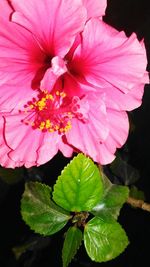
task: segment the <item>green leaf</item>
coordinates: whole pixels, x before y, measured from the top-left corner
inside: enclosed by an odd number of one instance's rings
[[[116,185],[111,183],[106,176],[103,176],[104,190],[103,196],[99,203],[93,208],[91,212],[96,216],[100,216],[102,215],[108,217],[112,217],[115,219],[117,219],[119,215],[120,211],[120,210],[127,199],[129,194],[129,190],[127,186]]]
[[[14,168],[16,169],[4,168],[0,167],[0,178],[6,183],[12,185],[10,184],[14,184],[20,181],[23,177],[23,168]]]
[[[25,189],[21,202],[21,210],[22,216],[24,220],[30,227],[33,230],[37,233],[44,235],[51,235],[57,232],[62,229],[70,218],[70,215],[65,211],[59,207],[56,206],[50,199],[51,189],[49,186],[36,182],[30,182],[26,184]]]
[[[144,200],[145,202],[145,195],[143,191],[139,190],[136,186],[132,185],[130,188],[130,194],[129,192],[130,197],[132,197],[136,199]]]
[[[115,159],[110,165],[110,169],[112,172],[116,177],[116,179],[114,179],[119,181],[117,182],[120,182],[126,185],[129,185],[135,183],[138,179],[139,181],[140,176],[139,171],[136,169],[134,167],[124,160],[122,158],[119,152],[118,152]],[[118,180],[117,178],[118,176]]]
[[[80,229],[79,229],[75,226],[69,228],[66,234],[65,239],[63,246],[62,255],[63,263],[63,267],[67,267],[68,265],[74,257],[81,244],[82,240],[82,233]]]
[[[39,252],[37,251],[41,251],[49,245],[50,241],[50,237],[46,237],[39,235],[32,235],[24,239],[27,239],[25,240],[23,239],[20,244],[12,248],[12,251],[16,259],[16,260],[20,260],[19,259],[22,255],[23,254],[29,251],[35,253],[35,254]],[[27,266],[29,267],[31,265]]]
[[[92,160],[82,154],[78,154],[78,156],[74,157],[72,161],[65,167],[58,179],[54,187],[53,200],[60,206],[69,211],[79,212],[82,211],[88,211],[92,209],[98,202],[102,195],[103,191],[103,184],[100,175],[98,167],[94,164]]]
[[[112,219],[112,220],[108,219],[95,217],[86,224],[84,231],[84,242],[87,253],[92,260],[98,262],[105,262],[113,259],[123,252],[129,243],[128,238],[125,232],[119,223]]]

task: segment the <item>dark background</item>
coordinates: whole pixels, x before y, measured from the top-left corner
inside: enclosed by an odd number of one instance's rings
[[[25,176],[27,180],[35,177],[36,180],[40,180],[52,186],[62,169],[69,161],[59,154],[52,160],[39,168],[34,168],[30,170],[24,170],[24,177],[19,182],[12,185],[7,184],[0,180],[0,267],[35,267],[39,266],[46,267],[50,266],[57,267],[61,267],[61,250],[63,242],[63,230],[51,237],[45,238],[35,234],[26,226],[21,217],[20,212],[20,202],[21,196],[24,190]],[[150,256],[149,258],[150,248],[149,244],[150,236],[150,213],[137,209],[132,208],[125,204],[119,217],[119,221],[125,229],[131,243],[122,254],[112,261],[105,263],[93,263],[88,257],[83,247],[80,248],[75,258],[70,265],[70,267],[92,267],[96,266],[107,267],[127,267],[150,266]],[[149,127],[150,121],[150,86],[146,85],[142,106],[129,114],[133,128],[124,147],[120,151],[121,155],[125,156],[131,166],[137,169],[139,174],[139,180],[133,183],[145,193],[146,202],[150,202],[150,131]],[[148,63],[147,70],[150,70],[150,0],[108,0],[108,5],[106,15],[104,19],[107,23],[113,26],[119,30],[124,30],[128,36],[135,31],[139,39],[144,38],[148,59]],[[21,245],[26,242],[33,243],[26,252],[17,261],[11,248]],[[106,166],[106,171],[110,171],[109,166]]]

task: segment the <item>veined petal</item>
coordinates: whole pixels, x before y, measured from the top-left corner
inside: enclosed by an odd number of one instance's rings
[[[62,91],[63,90],[71,97],[75,96],[73,95],[78,95],[78,96],[82,95],[82,91],[80,85],[73,76],[67,73],[65,73],[62,80],[60,81],[59,82],[57,86],[56,84],[56,89],[58,85],[58,89],[60,87],[62,87]]]
[[[16,164],[13,160],[12,161],[8,155],[11,150],[7,145],[5,141],[4,134],[4,119],[2,115],[4,114],[0,114],[0,165],[7,168],[14,168],[18,166],[18,164]]]
[[[111,109],[107,109],[107,115],[109,122],[109,134],[108,138],[111,137],[112,146],[113,148],[113,141],[116,147],[116,148],[120,148],[126,141],[128,136],[129,130],[129,122],[127,113],[124,111],[118,111]],[[107,138],[105,142],[107,145]],[[111,148],[110,149],[111,151]]]
[[[148,83],[149,83],[149,79],[148,74],[146,71],[140,82],[133,87],[128,93],[124,93],[116,88],[117,87],[105,87],[104,92],[105,90],[105,98],[106,106],[109,108],[116,110],[126,111],[130,111],[137,108],[142,104],[142,100],[144,92],[145,84]],[[101,91],[103,91],[102,89]]]
[[[32,83],[36,75],[39,70],[43,65],[45,58],[45,56],[36,41],[33,37],[31,33],[25,29],[9,21],[12,10],[9,5],[7,1],[3,0],[4,1],[0,1],[0,57],[0,103],[1,111],[10,111],[15,105],[21,101],[23,101],[22,96],[24,96],[24,100],[27,102],[28,94],[32,94]]]
[[[73,153],[73,147],[72,147],[68,144],[67,144],[65,139],[64,141],[62,136],[62,142],[59,142],[59,149],[65,157],[71,157]]]
[[[96,17],[101,17],[105,15],[105,12],[107,4],[107,0],[94,0],[94,3],[93,0],[81,0],[83,1],[83,5],[86,7],[87,11],[87,18],[89,19],[93,17],[93,18]]]
[[[28,78],[28,76],[23,79],[22,78],[21,84],[18,89],[18,85],[13,85],[9,84],[9,83],[2,86],[0,86],[0,112],[9,112],[13,110],[11,109],[16,109],[17,111],[26,103],[32,98],[37,95],[37,92],[32,90],[30,86],[30,74]]]
[[[97,145],[97,155],[95,161],[100,164],[102,165],[106,165],[111,163],[115,158],[115,156],[116,146],[115,148],[112,153],[112,149],[113,145],[112,147],[111,142],[110,142],[108,146],[108,140],[107,143],[103,142],[105,143],[101,143]]]
[[[142,83],[135,86],[126,94],[114,87],[113,89],[111,88],[105,88],[106,98],[106,104],[108,108],[110,108],[118,110],[122,110],[130,111],[138,107],[142,104],[142,99],[144,92],[144,84]]]
[[[0,164],[2,167],[9,168],[13,168],[13,169],[17,167],[21,167],[20,166],[18,163],[18,162],[13,161],[9,156],[10,151],[11,151],[10,149],[4,141],[4,139],[2,144],[0,144]]]
[[[105,140],[99,139],[98,135],[103,128],[101,128],[96,132],[94,128],[92,129],[94,125],[94,121],[91,119],[90,123],[83,124],[81,121],[77,120],[73,120],[72,123],[72,130],[66,134],[67,139],[68,143],[72,145],[76,148],[92,158],[95,161],[103,165],[111,163],[114,159],[115,157],[115,153],[116,149],[120,147],[125,143],[128,136],[129,125],[128,118],[126,112],[122,112],[109,109],[108,111],[107,109],[107,115],[109,126],[109,131],[106,136]]]
[[[37,151],[38,158],[37,159],[37,166],[38,166],[47,162],[57,154],[58,150],[59,140],[60,142],[61,137],[55,132],[53,133],[44,133],[43,136],[39,149]]]
[[[6,123],[5,128],[5,139],[7,143],[7,145],[12,149],[9,153],[9,157],[15,162],[21,166],[23,165],[27,167],[28,168],[34,165],[36,165],[37,161],[37,149],[39,148],[41,140],[41,134],[43,134],[39,131],[33,131],[31,127],[31,126],[26,125],[21,122],[24,116],[24,113],[23,115],[19,113],[20,114],[14,115],[5,116]]]
[[[74,72],[84,76],[87,81],[92,84],[101,88],[108,83],[113,86],[126,93],[137,84],[139,83],[145,72],[147,64],[146,53],[145,49],[141,43],[139,42],[134,33],[128,39],[123,32],[119,32],[100,20],[96,19],[92,19],[88,21],[82,34],[83,40],[82,44],[76,49],[72,63],[72,68]]]
[[[90,156],[94,159],[92,160],[96,160],[97,154],[97,149],[98,143],[97,139],[94,138],[93,133],[91,130],[90,128],[89,130],[88,124],[83,124],[82,122],[75,119],[72,122],[72,129],[66,134],[67,142],[71,145],[73,146],[80,151],[81,151],[85,154]]]
[[[115,159],[115,155],[116,149],[121,147],[126,141],[128,136],[129,126],[128,118],[126,112],[120,112],[112,110],[108,110],[109,125],[110,129],[109,134],[105,142],[101,143],[98,148],[99,150],[99,154],[98,152],[96,161],[103,165],[109,164],[110,163]]]
[[[29,125],[27,125],[21,121],[25,119],[26,113],[24,112],[19,112],[16,114],[12,114],[6,115],[4,116],[5,122],[5,135],[6,141],[9,147],[13,150],[15,150],[18,146],[22,145],[24,141],[30,141],[36,143],[39,138],[40,140],[41,132],[41,131],[32,130],[32,127]],[[35,141],[33,137],[32,136],[32,132],[34,137],[35,136],[36,136]],[[33,143],[31,147],[35,147]],[[18,133],[19,131],[19,135]]]
[[[21,166],[23,165],[28,168],[35,165],[40,165],[48,161],[49,160],[57,153],[58,149],[58,144],[57,144],[60,137],[57,135],[52,133],[52,134],[43,133],[42,131],[35,129],[31,129],[33,128],[29,125],[25,125],[22,121],[26,115],[24,113],[20,113],[16,115],[10,115],[5,116],[6,125],[5,126],[5,136],[6,142],[10,149],[9,154],[10,159],[18,165]],[[18,134],[19,131],[19,136]]]
[[[96,94],[92,93],[88,95],[88,100],[90,108],[88,115],[89,115],[89,122],[87,122],[89,130],[92,132],[93,132],[93,137],[99,142],[103,142],[107,137],[109,133],[109,125],[107,116],[107,112],[105,102],[105,94]]]
[[[83,30],[83,27],[87,17],[87,12],[83,5],[81,0],[56,0],[58,1],[50,0],[34,0],[30,1],[10,0],[13,6],[15,11],[12,17],[12,21],[24,27],[34,34],[41,44],[45,50],[53,56],[58,55],[63,57],[67,53],[71,46],[75,38],[76,34]],[[40,20],[40,26],[38,25]]]
[[[52,133],[45,133],[43,137],[41,145],[37,152],[38,156],[37,165],[39,165],[43,164],[47,162],[57,154],[58,150],[60,150],[66,158],[67,157],[71,157],[72,153],[73,153],[73,149],[67,144],[62,141],[62,137],[56,132]]]
[[[99,94],[97,95],[93,93],[89,94],[87,99],[89,103],[89,109],[87,121],[84,122],[77,119],[72,119],[72,129],[66,133],[67,142],[73,146],[91,157],[95,160],[96,160],[97,156],[97,147],[107,139],[109,132],[109,126],[104,98],[105,98],[103,94]]]

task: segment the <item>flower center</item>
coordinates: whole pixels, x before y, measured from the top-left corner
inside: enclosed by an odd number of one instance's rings
[[[33,98],[31,102],[30,100],[25,107],[25,111],[27,114],[26,118],[22,122],[28,125],[31,125],[33,129],[39,129],[44,132],[53,132],[57,131],[59,134],[63,134],[70,130],[72,126],[71,122],[73,118],[76,118],[85,122],[87,119],[88,104],[84,102],[84,107],[82,107],[82,102],[84,101],[77,96],[71,97],[71,98],[67,96],[65,92],[61,91],[56,91],[52,93],[48,93],[47,91],[44,91],[39,93],[38,99]]]

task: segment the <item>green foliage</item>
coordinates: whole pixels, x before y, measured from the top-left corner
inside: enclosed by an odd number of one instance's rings
[[[116,181],[118,180],[118,182],[121,181],[124,185],[128,185],[127,186],[136,182],[140,177],[139,171],[136,169],[126,161],[122,159],[121,154],[120,156],[119,152],[118,152],[114,161],[110,164],[110,168],[112,172],[116,177]],[[119,180],[117,179],[118,176]]]
[[[66,224],[70,217],[70,215],[59,207],[54,204],[50,199],[51,189],[50,187],[40,183],[36,182],[30,182],[26,184],[24,193],[22,198],[21,205],[21,210],[22,216],[24,220],[30,227],[33,230],[37,233],[44,235],[51,235],[57,232],[63,228]]]
[[[127,199],[129,194],[129,190],[127,186],[116,185],[111,183],[106,176],[103,176],[104,189],[103,196],[99,203],[93,208],[92,213],[96,216],[101,216],[103,213],[103,216],[110,217],[114,217],[112,218],[117,219],[119,215],[120,211],[120,210]]]
[[[145,201],[145,196],[143,191],[139,190],[136,186],[132,185],[130,188],[130,195],[129,193],[130,197],[136,198],[134,199],[139,199]]]
[[[81,244],[82,240],[82,231],[78,228],[75,226],[69,228],[66,234],[64,243],[62,251],[63,267],[67,267],[68,265],[74,257],[77,251]]]
[[[26,184],[25,191],[22,197],[21,206],[21,211],[23,219],[30,227],[34,231],[43,235],[51,235],[62,229],[67,223],[70,218],[73,225],[75,226],[71,226],[66,233],[65,239],[62,252],[63,267],[67,267],[70,262],[76,253],[81,244],[82,238],[83,238],[86,250],[90,258],[97,262],[104,262],[113,259],[123,252],[129,242],[125,232],[117,221],[120,210],[127,199],[129,192],[128,187],[112,184],[98,168],[92,160],[82,154],[78,154],[64,169],[56,182],[52,196],[55,203],[51,200],[51,189],[49,186],[36,182],[31,182]],[[94,217],[89,222],[88,219],[90,212]],[[82,235],[82,229],[84,229],[84,234]],[[74,212],[71,216],[69,212]]]
[[[91,259],[97,262],[104,262],[112,259],[116,257],[121,253],[122,253],[127,246],[129,242],[125,232],[122,228],[119,223],[118,223],[114,220],[108,219],[101,217],[96,217],[94,218],[88,222],[84,230],[84,242],[87,253]]]
[[[73,159],[70,164],[69,163],[62,172],[57,181],[54,187],[53,199],[58,205],[67,210],[77,212],[84,211],[88,211],[92,209],[98,202],[102,195],[103,191],[103,186],[102,181],[100,178],[99,170],[96,165],[92,161],[92,160],[86,157],[82,154],[78,154],[78,156]]]

